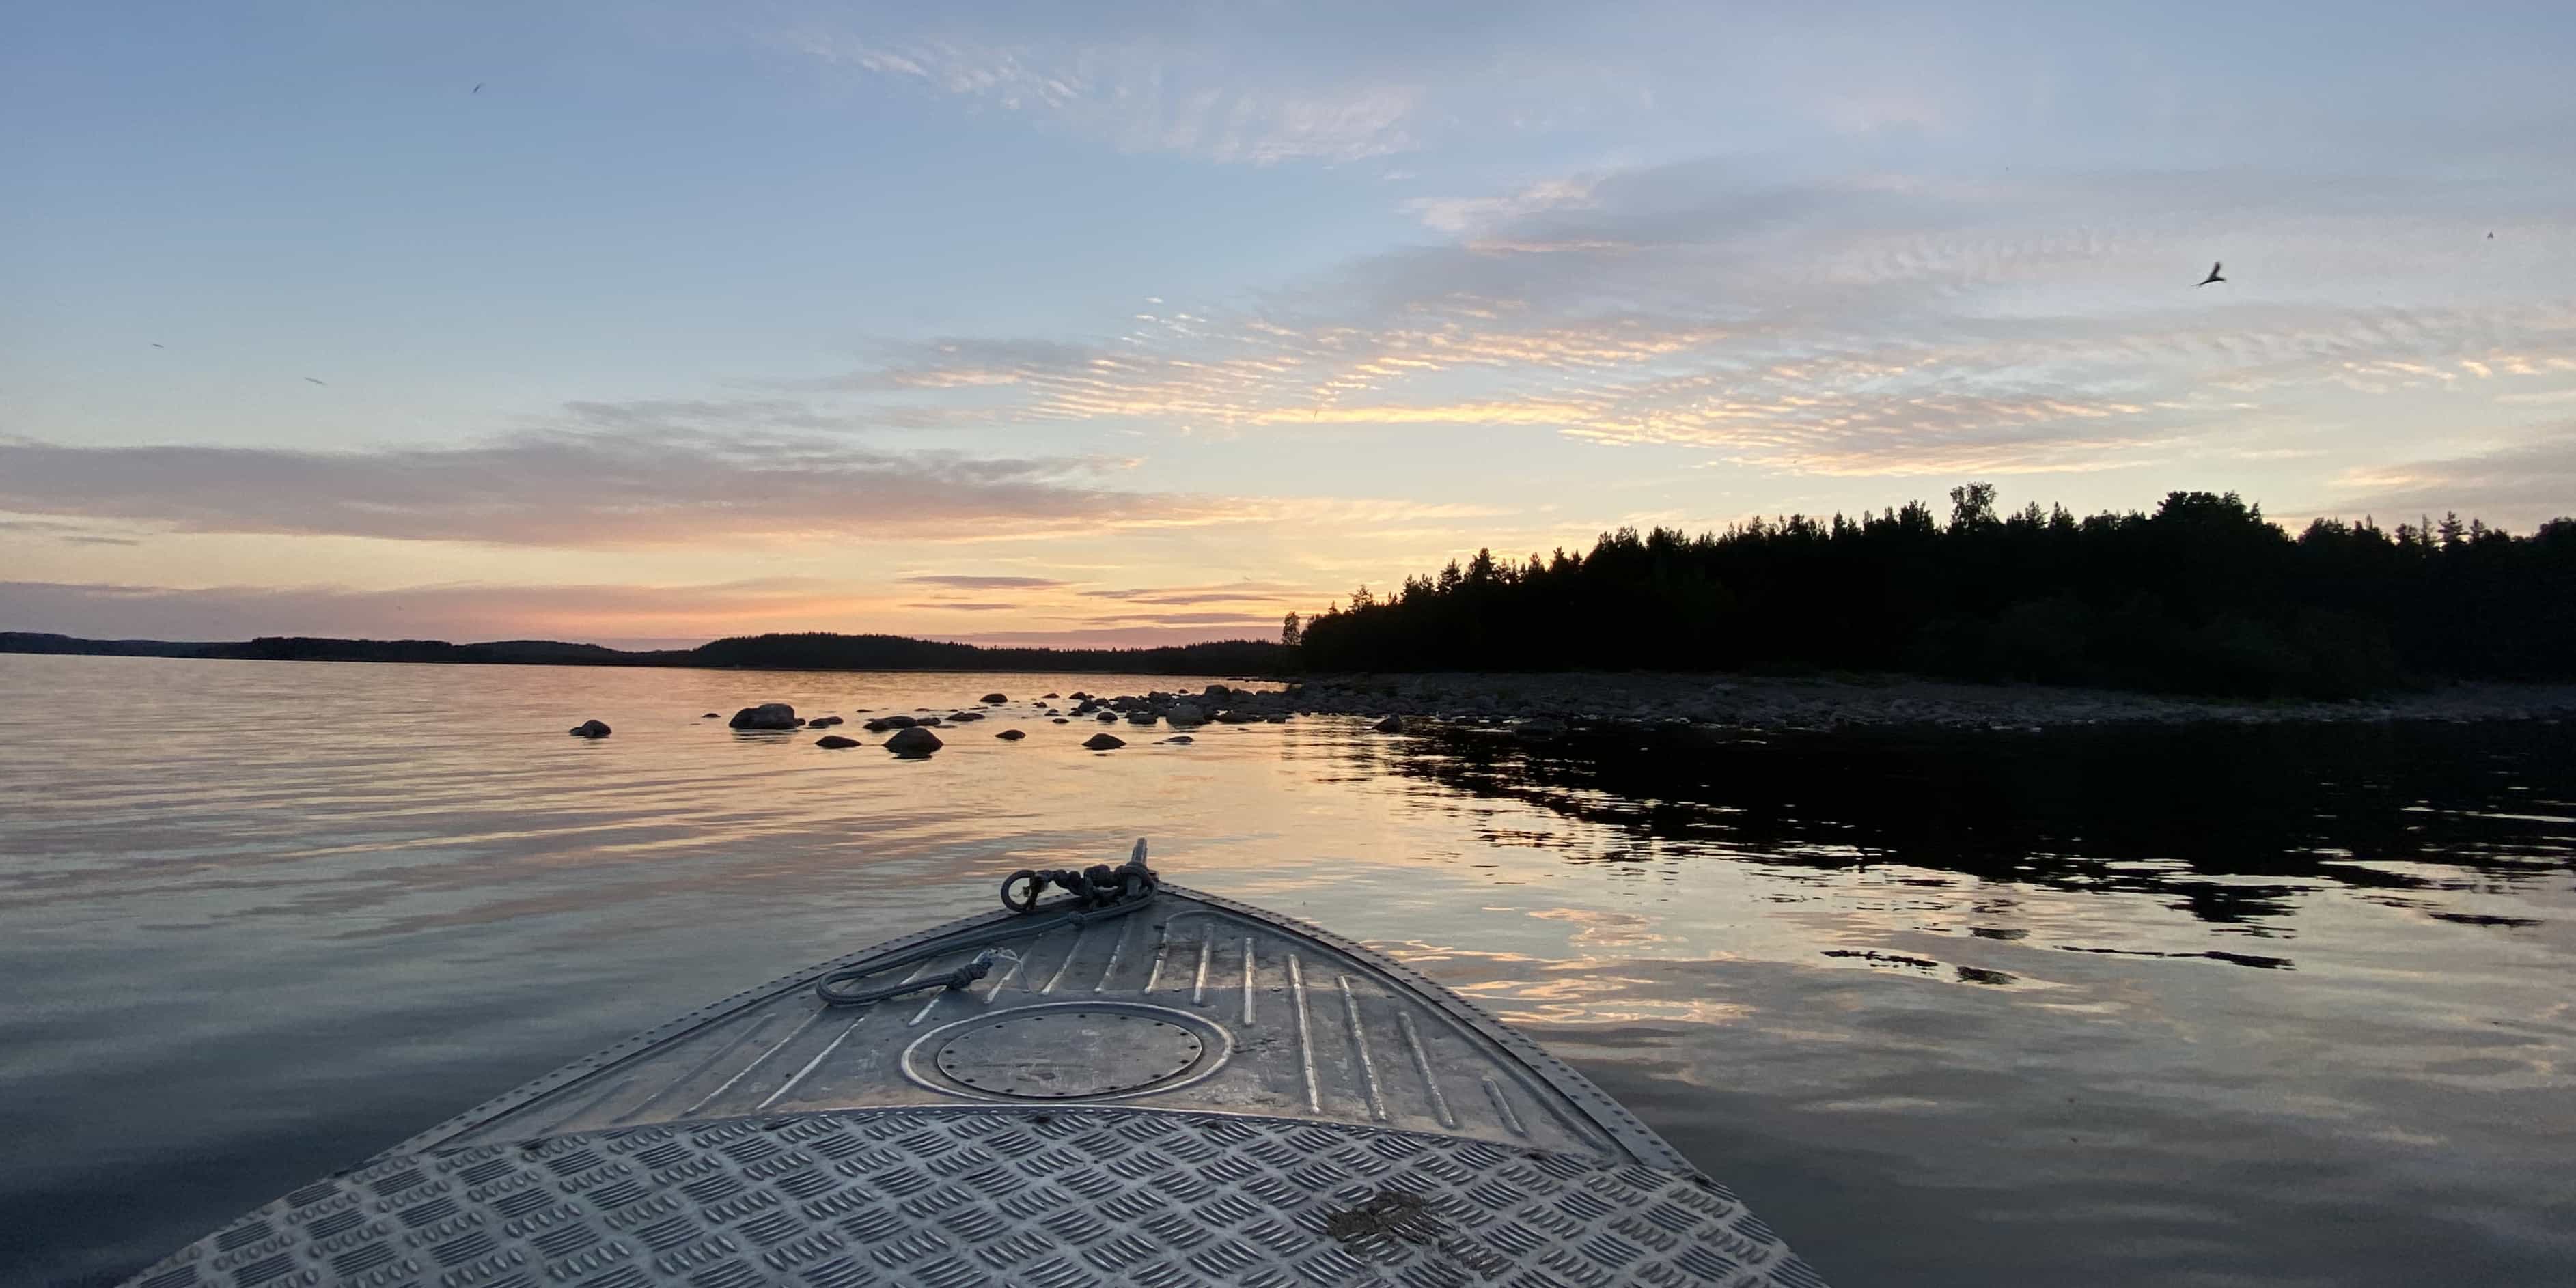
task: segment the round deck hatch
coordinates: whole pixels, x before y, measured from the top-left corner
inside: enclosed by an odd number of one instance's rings
[[[1212,1072],[1231,1050],[1230,1038],[1221,1027],[1186,1012],[1134,1003],[1047,1003],[1006,1009],[945,1026],[916,1041],[904,1054],[905,1073],[915,1082],[950,1094],[1018,1100],[1082,1100],[1131,1096],[1194,1081]]]

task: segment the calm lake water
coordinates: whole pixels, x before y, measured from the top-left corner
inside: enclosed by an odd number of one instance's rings
[[[1738,1191],[1836,1284],[2547,1284],[2576,1278],[2576,728],[2532,724],[1778,738],[1701,755],[1544,753],[1484,740],[1378,735],[1347,719],[1202,729],[1194,746],[1081,752],[1092,724],[988,720],[925,762],[729,730],[699,714],[781,699],[814,716],[1158,683],[1123,677],[482,668],[0,656],[0,1279],[40,1283],[113,1278],[240,1213],[524,1079],[747,984],[987,905],[1003,870],[1115,859],[1141,833],[1170,878],[1319,922],[1408,960],[1548,1043]],[[563,734],[590,716],[617,729],[599,744]]]

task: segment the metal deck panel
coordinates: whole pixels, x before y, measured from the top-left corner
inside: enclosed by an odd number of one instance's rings
[[[302,1288],[323,1283],[484,1288],[801,1285],[811,1288],[1171,1285],[1647,1285],[1821,1288],[1821,1280],[1728,1192],[1701,1177],[1632,1163],[1370,1126],[1134,1108],[1004,1109],[957,1107],[755,1117],[621,1129],[427,1155],[396,1155],[288,1195],[158,1264],[133,1281],[147,1288]]]
[[[1815,1288],[1820,1282],[1761,1222],[1593,1084],[1475,1006],[1397,963],[1326,931],[1211,895],[1170,887],[1137,912],[1028,939],[997,938],[1021,921],[1003,911],[965,919],[771,981],[617,1044],[457,1115],[349,1172],[294,1192],[137,1276],[148,1287],[435,1283],[439,1288],[795,1284],[835,1288],[875,1285],[1384,1285],[1731,1284]],[[935,977],[998,943],[1010,953],[970,986],[856,1006],[823,1006],[816,980],[928,945],[938,952],[861,981]]]

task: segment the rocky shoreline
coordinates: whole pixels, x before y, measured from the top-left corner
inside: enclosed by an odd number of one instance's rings
[[[1280,702],[1295,713],[1424,719],[1459,725],[1504,725],[1535,738],[1596,726],[1673,730],[1786,731],[1885,726],[2026,730],[2105,725],[2215,723],[2254,724],[2424,720],[2448,722],[2554,720],[2576,715],[2576,685],[2463,684],[2355,701],[2255,701],[2191,698],[2095,689],[1949,683],[1892,675],[1792,678],[1640,673],[1444,674],[1315,677],[1287,689]]]
[[[1882,674],[1797,678],[1636,673],[1438,674],[1322,676],[1264,690],[1213,683],[1196,692],[1155,691],[1129,695],[1053,693],[1015,704],[998,692],[940,715],[928,707],[909,715],[858,710],[866,734],[892,734],[881,745],[898,756],[927,756],[944,745],[935,730],[954,733],[991,715],[1095,728],[1082,745],[1097,752],[1127,745],[1113,730],[1122,726],[1134,737],[1168,731],[1163,743],[1186,746],[1202,725],[1281,724],[1302,715],[1363,718],[1379,733],[1442,729],[1516,737],[1529,742],[1608,739],[1674,747],[1723,745],[1753,734],[1880,728],[2030,732],[2088,726],[2223,724],[2249,725],[2429,721],[2441,722],[2556,721],[2576,715],[2576,685],[2462,684],[2356,701],[2236,701],[2044,686],[1958,684]],[[842,716],[799,718],[789,704],[772,702],[741,709],[728,723],[734,731],[810,731],[843,724]],[[609,727],[594,719],[570,731],[585,740],[607,737]],[[842,750],[862,743],[836,732],[818,740],[817,746]],[[993,737],[1017,743],[1027,732],[1005,727]]]

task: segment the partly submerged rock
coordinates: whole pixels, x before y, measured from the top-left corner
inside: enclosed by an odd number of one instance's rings
[[[1096,719],[1102,723],[1115,723],[1119,717],[1116,712],[1102,711],[1097,714]]]
[[[729,727],[736,729],[756,729],[777,730],[792,729],[801,723],[790,703],[765,703],[741,709],[729,720]]]
[[[826,735],[816,741],[815,745],[822,748],[831,749],[842,749],[860,746],[859,740],[839,735]]]
[[[915,724],[914,718],[906,715],[888,715],[870,719],[862,726],[866,731],[877,732],[910,727]]]
[[[1568,728],[1562,721],[1547,717],[1536,717],[1519,723],[1513,730],[1514,737],[1526,741],[1548,741],[1563,736]]]
[[[998,739],[1009,741],[1017,741],[1026,737],[1025,733],[1018,729],[1006,729],[997,732],[994,736]]]
[[[1069,723],[1069,718],[1065,717],[1057,717],[1052,720],[1052,723],[1060,725]]]
[[[1195,741],[1191,735],[1181,734],[1165,738],[1160,742],[1167,744],[1189,745]]]
[[[573,736],[592,739],[603,738],[611,734],[611,727],[599,720],[591,719],[569,729],[569,734]]]
[[[927,728],[916,725],[895,732],[883,745],[888,750],[900,756],[926,756],[939,749],[945,744]]]
[[[984,720],[985,716],[982,712],[968,711],[960,711],[953,713],[945,719],[950,723],[963,723]]]
[[[1156,723],[1159,718],[1155,712],[1149,709],[1141,709],[1127,713],[1126,719],[1129,723],[1141,726],[1151,726]]]
[[[718,712],[707,712],[700,718],[705,719],[717,719],[722,718]]]
[[[1093,735],[1082,744],[1086,749],[1097,750],[1108,750],[1126,746],[1124,740],[1104,732]]]
[[[1371,726],[1374,731],[1385,733],[1401,733],[1405,727],[1403,718],[1399,715],[1390,715]]]
[[[1180,702],[1172,705],[1167,713],[1168,720],[1176,727],[1207,723],[1208,717],[1203,708],[1193,703]]]
[[[1003,693],[995,692],[984,695],[978,700],[985,705],[998,705],[1008,702],[1007,697]]]
[[[811,719],[807,723],[807,727],[811,728],[837,726],[844,723],[844,718],[837,716],[828,716]]]

